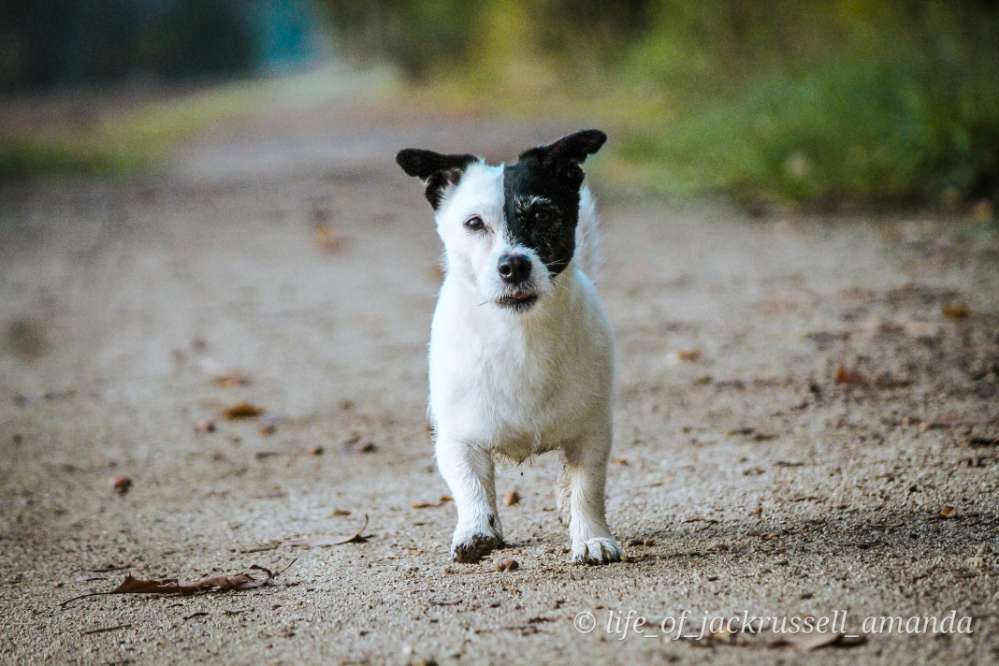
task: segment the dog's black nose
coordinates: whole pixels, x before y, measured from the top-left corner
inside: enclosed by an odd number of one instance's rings
[[[498,271],[503,281],[509,284],[518,284],[525,281],[530,277],[531,267],[531,263],[525,256],[518,254],[504,254],[499,258]]]

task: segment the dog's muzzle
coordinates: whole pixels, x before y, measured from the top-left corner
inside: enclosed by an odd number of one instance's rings
[[[508,290],[496,300],[496,304],[500,307],[506,309],[510,309],[517,312],[524,312],[530,309],[538,300],[538,295],[532,285],[522,285]]]

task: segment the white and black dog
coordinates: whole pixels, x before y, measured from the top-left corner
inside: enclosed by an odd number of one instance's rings
[[[475,156],[406,149],[398,153],[397,162],[408,175],[422,179],[435,214],[437,231],[445,246],[446,273],[433,319],[430,348],[430,418],[435,430],[437,464],[454,497],[458,519],[451,546],[453,560],[473,563],[504,542],[496,504],[494,457],[520,462],[543,451],[562,450],[565,463],[558,496],[562,515],[568,519],[572,562],[599,564],[621,560],[622,549],[609,530],[605,516],[605,475],[612,438],[613,332],[590,277],[595,259],[597,215],[580,165],[606,141],[604,132],[588,129],[522,153],[515,165],[490,165]]]

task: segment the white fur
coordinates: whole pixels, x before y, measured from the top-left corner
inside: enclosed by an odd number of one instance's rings
[[[553,281],[533,250],[519,248],[532,262],[532,283],[540,298],[529,311],[518,313],[495,304],[504,286],[496,269],[498,256],[512,249],[503,213],[503,167],[477,163],[469,166],[458,185],[447,192],[436,214],[437,230],[445,245],[446,273],[433,319],[430,349],[430,415],[435,428],[437,464],[454,497],[459,517],[451,548],[454,559],[472,560],[503,541],[494,488],[494,457],[520,462],[533,455],[560,449],[566,461],[558,499],[568,518],[573,562],[603,563],[620,559],[622,550],[607,528],[604,506],[605,475],[612,435],[613,335],[595,287],[584,271],[595,261],[596,213],[588,188],[582,187],[576,250],[571,264]],[[467,218],[481,216],[489,231],[472,234],[464,225]]]

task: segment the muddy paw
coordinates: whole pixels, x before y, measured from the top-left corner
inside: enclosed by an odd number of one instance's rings
[[[476,534],[469,537],[464,538],[460,541],[456,539],[452,545],[451,552],[452,560],[463,563],[472,563],[477,562],[492,551],[502,545],[502,540],[494,535],[486,534]]]
[[[622,555],[622,549],[618,542],[611,537],[597,537],[573,545],[571,559],[572,563],[591,564],[604,564],[621,561]]]

